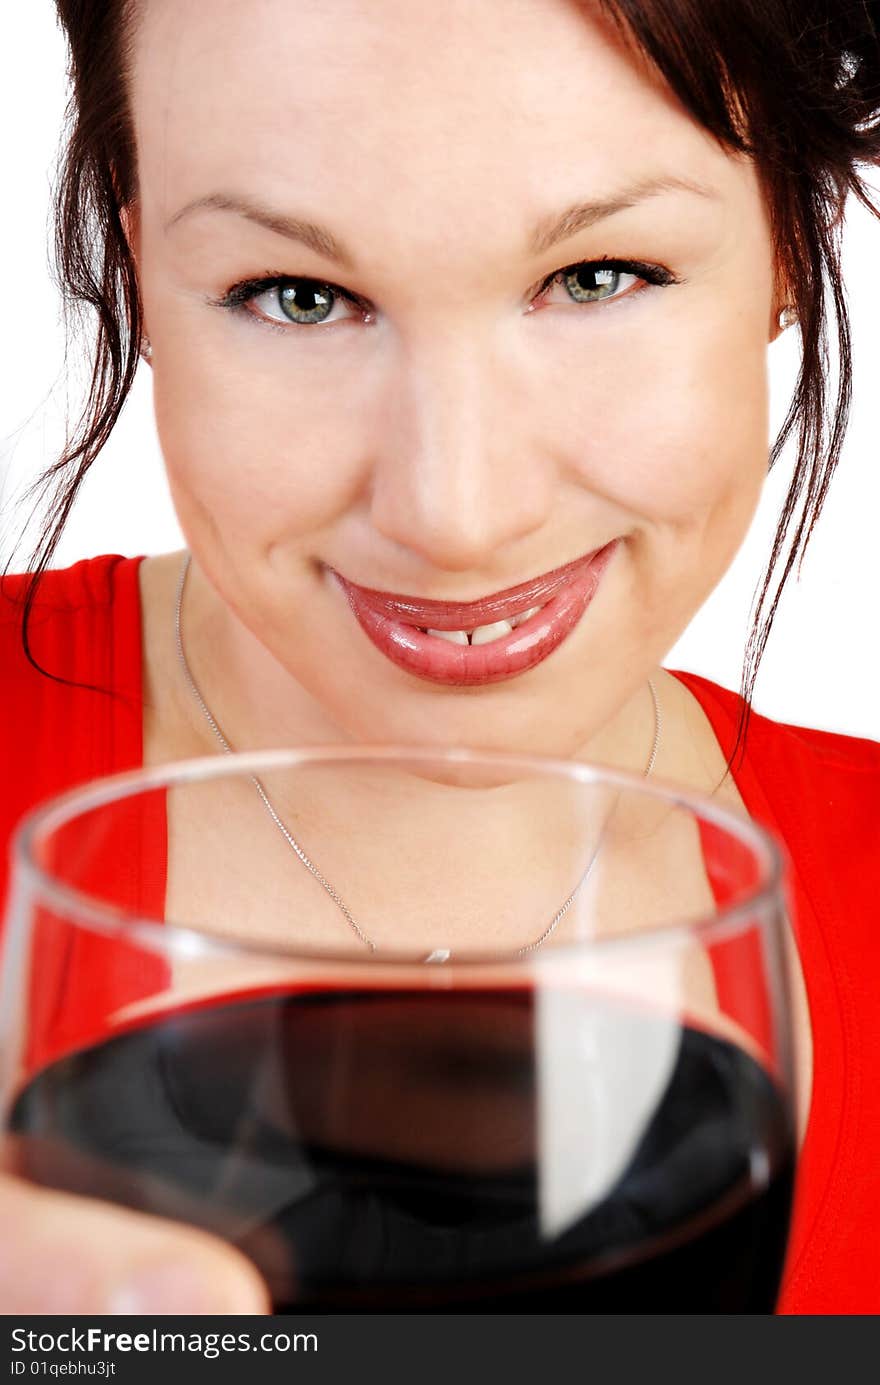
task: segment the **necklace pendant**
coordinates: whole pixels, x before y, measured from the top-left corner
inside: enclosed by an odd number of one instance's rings
[[[449,948],[436,948],[429,955],[424,958],[424,963],[443,963],[450,959],[451,953]]]

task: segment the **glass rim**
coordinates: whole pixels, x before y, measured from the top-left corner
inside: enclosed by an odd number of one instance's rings
[[[182,952],[192,956],[194,940],[203,951],[356,966],[413,967],[413,955],[396,949],[377,949],[362,957],[338,950],[315,949],[202,932],[199,928],[138,913],[60,881],[34,859],[34,843],[88,812],[145,792],[224,777],[313,764],[431,762],[459,765],[503,765],[545,778],[562,777],[581,784],[603,784],[636,791],[686,809],[728,832],[751,850],[759,861],[762,880],[740,900],[689,921],[664,923],[634,932],[558,943],[544,953],[541,949],[460,953],[449,958],[438,971],[504,964],[522,968],[536,958],[569,960],[574,956],[602,954],[651,944],[700,939],[721,940],[783,901],[785,859],[776,840],[763,825],[731,808],[715,804],[708,796],[670,781],[594,763],[526,753],[377,743],[373,744],[290,747],[194,757],[124,771],[83,782],[36,805],[19,820],[10,840],[11,872],[8,908],[22,880],[63,917],[100,933],[120,934],[170,958]]]

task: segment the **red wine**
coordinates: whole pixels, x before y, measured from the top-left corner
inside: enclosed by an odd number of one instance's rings
[[[779,1286],[789,1221],[794,1157],[790,1112],[777,1086],[756,1061],[736,1046],[693,1027],[678,1029],[662,1080],[606,1182],[562,1217],[547,1218],[548,1141],[561,1137],[542,1104],[542,1019],[554,997],[523,990],[316,991],[231,1000],[169,1014],[49,1065],[21,1091],[8,1120],[20,1172],[33,1180],[197,1224],[220,1233],[251,1256],[269,1283],[275,1311],[490,1312],[772,1312]],[[570,1067],[584,1094],[578,1129],[586,1162],[633,1096],[617,1065],[585,1055]],[[585,994],[583,1010],[629,1046],[649,1054],[669,1039],[668,1023],[661,1014]]]

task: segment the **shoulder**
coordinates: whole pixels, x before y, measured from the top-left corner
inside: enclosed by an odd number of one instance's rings
[[[33,594],[25,628],[25,618],[32,579],[31,573],[5,574],[0,579],[0,662],[7,696],[14,682],[45,690],[46,674],[75,682],[89,682],[112,675],[114,645],[139,643],[138,567],[142,559],[110,554],[84,559],[63,569],[52,569],[42,574]]]
[[[83,560],[69,567],[44,573],[26,610],[32,578],[27,572],[0,578],[0,684],[3,716],[0,720],[0,778],[17,789],[6,793],[5,805],[19,792],[34,799],[96,773],[107,773],[135,752],[141,694],[141,630],[138,573],[139,559],[110,554]]]
[[[26,649],[23,624],[31,574],[4,575],[0,581],[0,778],[0,904],[5,889],[6,843],[18,819],[37,803],[79,782],[139,763],[141,743],[141,644],[138,570],[140,559],[105,554],[45,574],[37,587],[28,618]]]
[[[106,554],[81,560],[65,568],[47,570],[41,575],[34,599],[34,614],[41,616],[52,613],[71,612],[79,609],[111,606],[120,593],[120,584],[143,559],[127,558],[117,554]],[[23,572],[0,575],[0,623],[5,625],[20,620],[28,590],[34,574]]]
[[[880,777],[880,740],[774,719],[753,710],[750,715],[745,756],[750,767],[759,772],[787,766],[792,769],[799,766],[818,774],[842,778]],[[725,753],[730,752],[744,702],[740,694],[697,674],[670,669],[697,697],[711,721]]]
[[[872,739],[775,720],[752,710],[742,754],[732,764],[732,775],[748,813],[783,836],[794,864],[839,893],[845,888],[858,894],[869,888],[880,889],[880,743]],[[731,756],[744,703],[739,694],[698,675],[675,672],[701,704],[712,725],[725,758]]]

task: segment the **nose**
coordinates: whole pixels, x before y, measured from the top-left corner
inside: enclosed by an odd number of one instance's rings
[[[382,434],[371,477],[371,522],[381,534],[413,551],[436,568],[458,571],[488,567],[496,552],[539,529],[546,521],[554,500],[553,471],[548,456],[535,441],[536,410],[515,372],[501,364],[486,341],[467,340],[460,331],[432,341],[428,348],[411,352],[389,390],[388,407],[382,410]]]

